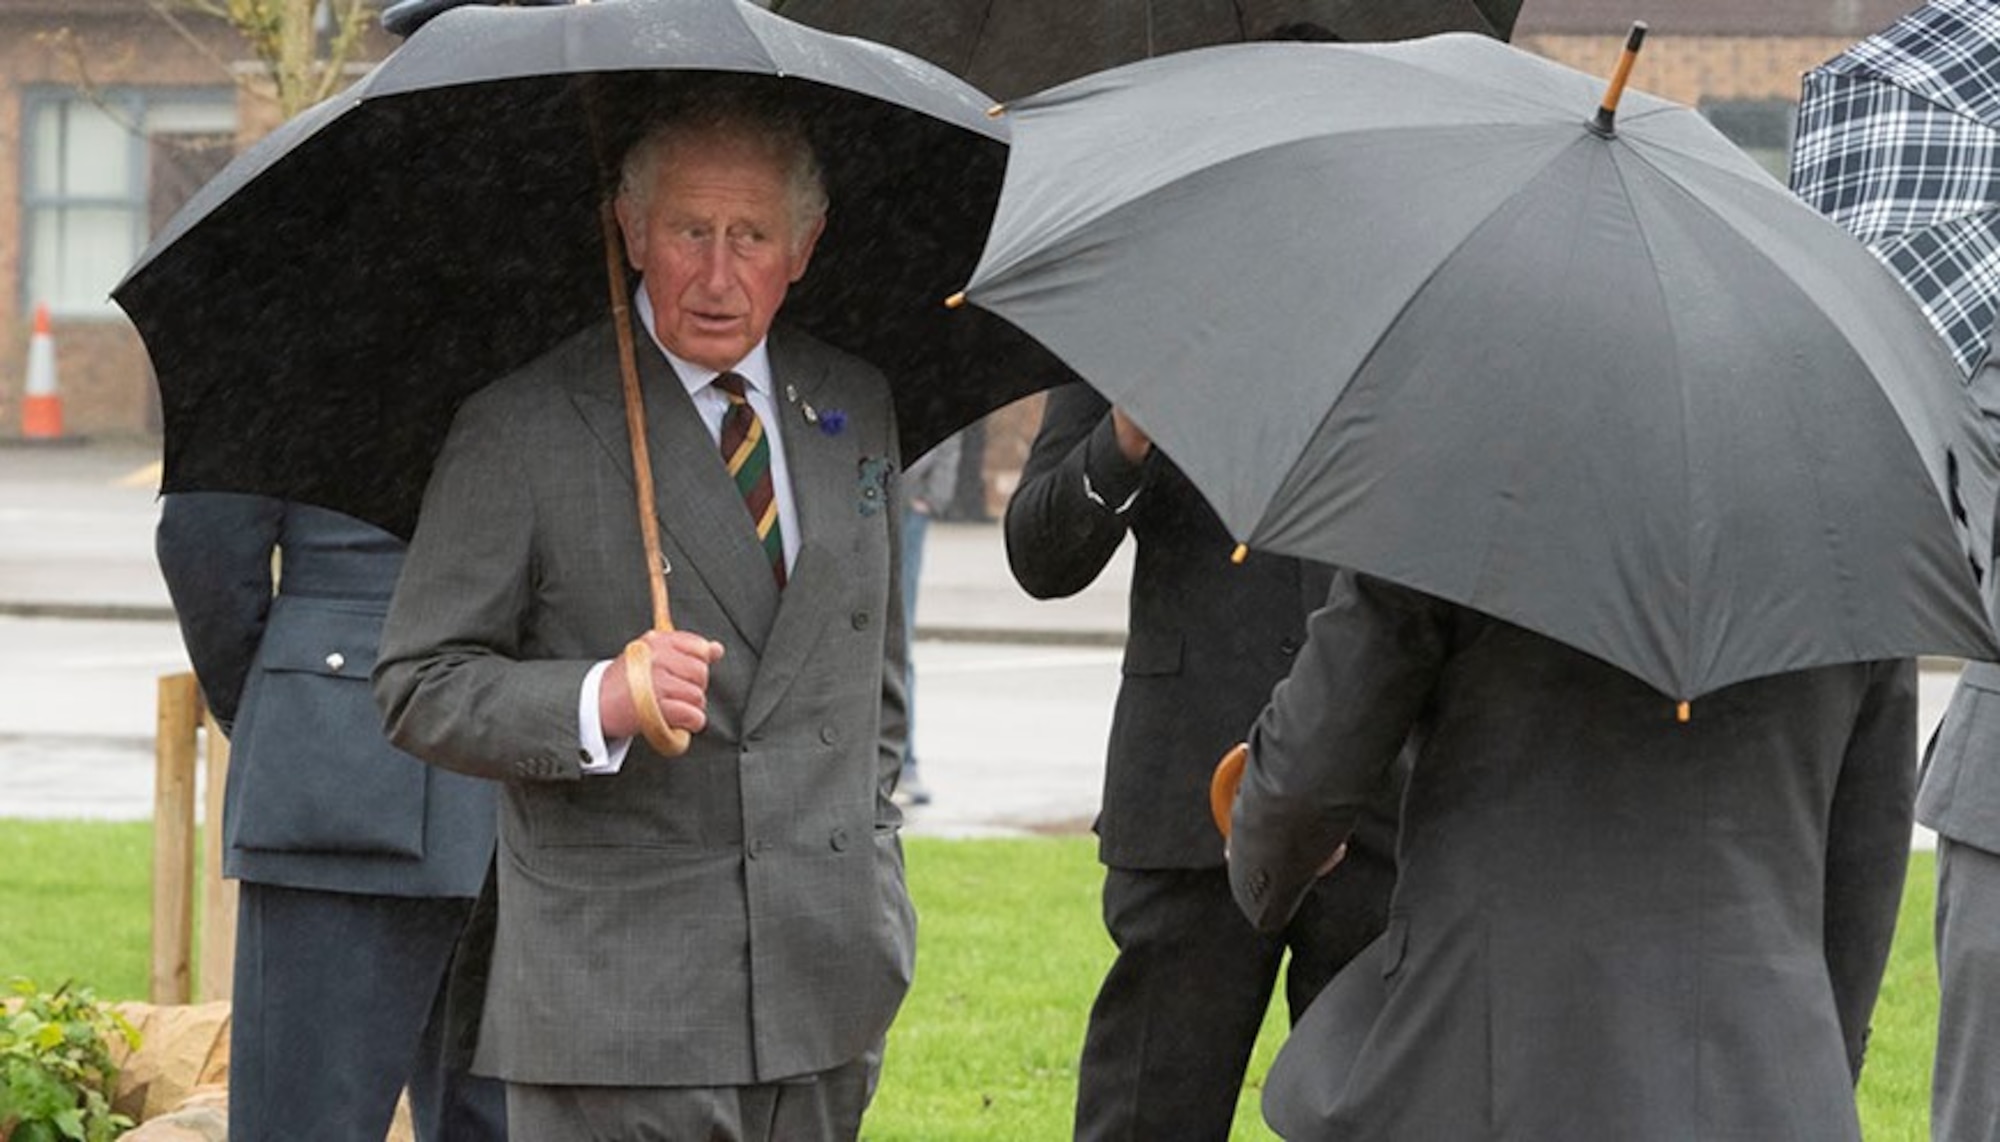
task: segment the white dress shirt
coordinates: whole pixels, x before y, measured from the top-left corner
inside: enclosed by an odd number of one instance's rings
[[[745,358],[729,370],[744,378],[747,401],[760,419],[769,442],[771,469],[786,570],[790,572],[796,560],[800,538],[784,448],[781,410],[793,402],[779,400],[771,373],[766,339],[759,341]],[[681,381],[717,448],[718,463],[722,422],[730,403],[728,396],[712,384],[719,372],[687,361],[668,351],[658,338],[653,308],[642,281],[633,303],[657,351],[668,361],[674,374]],[[581,766],[586,774],[615,773],[621,768],[632,739],[604,739],[598,701],[603,674],[614,662],[597,662],[585,678],[579,700],[580,747],[588,758]]]

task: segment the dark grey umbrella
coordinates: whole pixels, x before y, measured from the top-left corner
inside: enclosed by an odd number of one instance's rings
[[[1005,321],[964,328],[934,304],[970,272],[998,193],[1007,130],[984,114],[992,99],[941,69],[888,47],[805,28],[742,0],[623,0],[577,6],[455,7],[436,16],[349,90],[289,121],[234,160],[173,218],[113,293],[142,333],[159,381],[164,416],[166,488],[261,492],[333,507],[407,535],[450,417],[464,396],[609,313],[599,207],[606,186],[599,155],[616,156],[651,104],[723,80],[797,107],[819,142],[834,207],[809,272],[786,303],[785,316],[882,367],[894,383],[906,459],[985,413],[1068,374]]]
[[[1522,0],[925,0],[921,3],[893,3],[886,0],[769,0],[773,10],[802,23],[899,47],[945,67],[997,98],[1010,99],[1120,64],[1188,49],[1260,38],[1287,24],[1314,23],[1349,41],[1389,41],[1452,31],[1478,32],[1504,39],[1510,37]]]
[[[1787,192],[1690,109],[1636,93],[1594,124],[1605,82],[1477,35],[1377,46],[1252,44],[1183,53],[1095,75],[1009,106],[1013,143],[999,214],[967,295],[1033,334],[1137,420],[1202,490],[1237,537],[1257,548],[1351,566],[1516,622],[1601,657],[1683,701],[1755,676],[1820,664],[1925,653],[1991,657],[1998,647],[1978,590],[1990,541],[1996,466],[1950,356],[1898,282],[1858,243]]]

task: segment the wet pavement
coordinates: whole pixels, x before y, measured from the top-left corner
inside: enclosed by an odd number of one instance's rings
[[[0,444],[0,696],[0,817],[143,819],[151,815],[158,678],[189,669],[151,550],[157,512],[157,445],[114,441],[50,445]],[[917,625],[917,739],[922,778],[934,800],[910,812],[914,835],[979,836],[1082,831],[1097,808],[1110,706],[1116,689],[1131,552],[1129,543],[1094,586],[1069,600],[1034,601],[1009,576],[998,522],[934,524],[927,543]],[[1923,673],[1919,738],[1927,737],[1947,702],[1956,673],[1953,663],[1929,660]]]

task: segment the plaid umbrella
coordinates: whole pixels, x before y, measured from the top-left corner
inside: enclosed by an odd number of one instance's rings
[[[1968,376],[1985,356],[2000,296],[2000,6],[1989,0],[1932,0],[1811,71],[1804,78],[1792,159],[1791,189],[1871,247],[1914,294]]]

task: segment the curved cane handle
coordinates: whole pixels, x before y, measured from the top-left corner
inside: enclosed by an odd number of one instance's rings
[[[1247,743],[1238,743],[1229,750],[1218,763],[1211,778],[1210,789],[1211,812],[1216,826],[1226,840],[1230,835],[1232,810],[1243,776],[1248,753]]]
[[[654,694],[651,679],[654,656],[643,639],[635,639],[627,645],[620,657],[631,699],[645,739],[662,756],[675,757],[685,753],[690,743],[690,733],[667,723]]]

